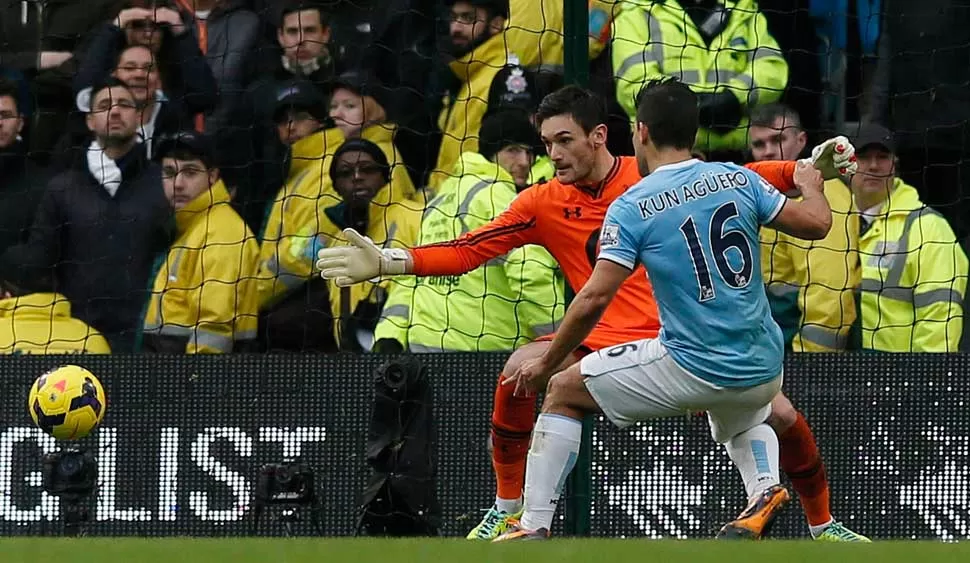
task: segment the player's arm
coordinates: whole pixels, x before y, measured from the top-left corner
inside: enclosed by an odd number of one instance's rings
[[[324,279],[335,279],[338,286],[343,287],[382,276],[412,274],[420,276],[445,275],[459,275],[470,271],[490,260],[505,254],[514,248],[535,242],[536,220],[533,188],[521,193],[507,210],[487,224],[452,241],[408,249],[380,249],[369,240],[352,229],[343,231],[351,245],[326,248],[319,251],[317,266]]]
[[[811,157],[800,160],[814,166],[822,175],[823,180],[842,178],[848,174],[854,174],[857,167],[854,148],[846,137],[838,136],[827,140],[813,148]],[[800,194],[794,180],[794,176],[796,161],[762,161],[745,164],[745,167],[757,173],[779,191],[790,197],[796,197]]]
[[[823,182],[821,173],[806,162],[798,162],[794,175],[795,184],[802,194],[802,200],[786,199],[778,194],[779,201],[770,197],[765,189],[761,194],[764,202],[760,207],[764,210],[761,214],[762,222],[778,230],[796,237],[809,240],[823,239],[828,233],[832,224],[832,212],[823,192]]]

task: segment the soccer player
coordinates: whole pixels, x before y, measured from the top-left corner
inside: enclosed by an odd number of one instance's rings
[[[317,266],[325,278],[337,278],[337,285],[350,285],[381,275],[413,274],[422,276],[462,274],[521,245],[536,244],[544,246],[558,261],[572,290],[579,291],[593,272],[603,218],[609,205],[642,177],[634,157],[613,157],[606,147],[606,111],[604,102],[591,92],[570,85],[551,94],[542,101],[535,117],[548,153],[557,168],[554,180],[523,190],[504,213],[490,223],[450,242],[404,250],[378,249],[354,232],[346,233],[353,246],[320,250]],[[500,377],[494,399],[491,436],[493,465],[497,480],[497,500],[468,538],[495,539],[522,510],[522,493],[529,442],[535,420],[535,398],[500,383],[516,371],[524,361],[542,356],[550,345],[549,340],[540,339],[517,349],[509,358]],[[596,326],[580,347],[565,356],[559,370],[576,363],[586,354],[632,340],[656,337],[661,326],[650,283],[642,269],[626,280]],[[748,165],[781,190],[792,190],[794,162],[761,162]],[[850,154],[832,151],[836,143],[832,139],[816,148],[815,166],[835,174],[849,163]],[[798,447],[792,455],[801,464],[820,468],[815,441],[806,425],[793,427],[808,433],[798,434]],[[828,504],[824,471],[812,473],[813,498],[819,498],[818,490],[825,490],[824,503]],[[749,521],[753,534],[761,534],[758,518]]]
[[[651,81],[640,95],[634,144],[638,164],[645,178],[617,199],[608,210],[601,233],[599,258],[590,278],[570,306],[555,339],[542,356],[523,363],[504,384],[539,389],[548,381],[542,412],[537,420],[527,466],[524,515],[495,541],[547,538],[565,475],[573,468],[580,444],[584,414],[602,412],[620,429],[647,419],[676,416],[694,410],[707,410],[714,440],[723,444],[742,477],[750,501],[741,518],[756,514],[767,524],[789,500],[789,493],[780,483],[778,438],[767,423],[772,399],[781,391],[784,347],[780,327],[774,322],[760,278],[759,227],[767,224],[805,240],[823,238],[831,227],[831,212],[822,192],[822,176],[806,164],[799,164],[794,175],[805,199],[791,202],[751,171],[732,164],[700,162],[690,156],[698,125],[696,96],[689,87],[674,80]],[[591,332],[621,286],[642,265],[647,267],[664,324],[659,337],[632,341],[586,356],[580,363],[548,378]],[[752,536],[750,527],[729,523],[717,537]]]

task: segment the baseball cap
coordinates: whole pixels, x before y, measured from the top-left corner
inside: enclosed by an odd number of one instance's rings
[[[865,148],[869,146],[876,145],[883,147],[891,153],[896,154],[897,147],[894,135],[890,130],[876,123],[865,123],[860,125],[858,131],[853,135],[849,136],[851,141],[857,152],[861,152]]]
[[[327,118],[329,113],[325,96],[314,84],[304,80],[290,80],[281,84],[276,91],[276,99],[273,114],[274,121],[278,121],[283,112],[290,109],[305,110],[318,119],[323,120]]]
[[[195,155],[208,167],[217,167],[215,145],[213,139],[208,135],[191,130],[184,130],[176,132],[164,134],[155,140],[154,158],[159,161],[175,149],[184,149]]]
[[[387,105],[387,90],[378,78],[372,72],[354,70],[345,72],[331,80],[331,93],[339,88],[345,88],[352,91],[361,96],[369,96],[375,99],[380,105],[386,109]]]

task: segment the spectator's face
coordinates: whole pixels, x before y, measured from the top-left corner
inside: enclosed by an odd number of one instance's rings
[[[385,184],[381,166],[369,154],[359,151],[349,151],[340,155],[336,163],[332,180],[335,188],[339,195],[351,205],[359,205],[369,203],[377,193]]]
[[[322,123],[306,111],[300,110],[290,110],[285,113],[277,124],[277,130],[280,141],[286,145],[290,145],[311,135],[322,128]]]
[[[332,94],[330,106],[330,116],[334,121],[336,127],[342,131],[345,137],[352,137],[357,135],[364,122],[364,106],[362,96],[348,89],[338,88]]]
[[[6,149],[15,143],[24,125],[23,117],[19,112],[16,100],[10,96],[0,96],[0,149]]]
[[[510,173],[518,187],[526,187],[529,178],[533,157],[532,152],[526,147],[519,145],[511,145],[502,149],[496,154],[495,159],[497,164]]]
[[[95,94],[91,102],[91,110],[86,119],[88,128],[97,136],[103,146],[114,145],[122,145],[130,141],[134,138],[138,126],[139,118],[136,102],[128,88],[117,87],[105,88]]]
[[[167,157],[162,160],[162,174],[164,191],[169,201],[176,210],[182,209],[186,205],[208,190],[218,178],[218,170],[207,168],[201,160],[186,160]]]
[[[870,207],[884,200],[888,197],[894,178],[895,159],[893,154],[884,147],[877,145],[870,145],[861,149],[857,154],[858,170],[851,180],[851,187],[860,206]],[[865,211],[865,207],[859,210]]]
[[[749,129],[750,147],[754,161],[775,160],[795,161],[804,149],[807,142],[807,134],[799,128],[785,122],[784,117],[777,117],[772,127],[751,126]]]
[[[556,168],[556,176],[563,184],[573,184],[585,180],[591,174],[595,161],[596,137],[605,137],[605,127],[600,126],[587,134],[571,115],[564,114],[545,119],[542,123],[540,133],[548,155]]]
[[[470,2],[460,1],[454,4],[451,9],[451,20],[449,29],[451,41],[457,52],[463,53],[470,49],[475,42],[492,33],[490,24],[488,11],[483,8],[473,6]]]
[[[142,46],[148,48],[153,52],[156,53],[160,50],[163,38],[162,30],[152,20],[136,20],[126,25],[125,30],[128,46]]]
[[[153,99],[156,91],[160,86],[159,74],[154,64],[154,57],[151,51],[143,47],[132,47],[125,50],[119,59],[119,63],[114,73],[115,77],[126,84],[131,90],[137,102],[144,103]]]
[[[330,38],[330,29],[321,22],[320,13],[316,10],[302,10],[302,11],[290,13],[284,16],[281,27],[278,31],[278,40],[280,45],[284,50],[285,56],[291,60],[303,62],[313,60],[323,55]]]

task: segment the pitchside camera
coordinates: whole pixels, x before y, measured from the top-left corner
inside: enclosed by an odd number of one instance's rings
[[[312,470],[303,464],[291,462],[277,464],[266,464],[260,470],[257,478],[256,491],[256,500],[264,504],[309,505],[315,501],[314,476]]]
[[[97,465],[93,455],[85,450],[77,449],[67,449],[43,456],[42,479],[42,484],[45,491],[52,496],[72,498],[82,498],[92,494],[96,490],[97,482]]]

